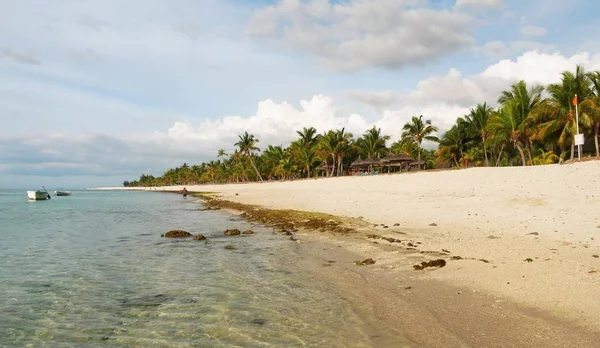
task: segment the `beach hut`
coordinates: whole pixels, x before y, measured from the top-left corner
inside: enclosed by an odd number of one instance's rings
[[[321,176],[326,177],[333,169],[333,165],[325,162],[323,162],[317,169],[320,175]]]
[[[388,173],[392,172],[392,168],[397,168],[401,172],[403,167],[409,168],[409,163],[415,162],[413,158],[404,154],[394,155],[390,154],[382,159],[381,161],[384,167],[388,167]]]
[[[409,166],[409,170],[412,170],[414,168],[420,169],[424,169],[425,163],[424,161],[413,161],[415,162],[411,162]]]

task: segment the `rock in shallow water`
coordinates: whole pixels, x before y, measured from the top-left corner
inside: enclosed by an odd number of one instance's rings
[[[163,237],[170,238],[185,238],[190,237],[193,235],[192,234],[186,231],[182,230],[172,230],[163,235],[165,236]]]
[[[193,237],[195,238],[192,239],[197,240],[206,240],[206,237],[201,234],[199,234]]]
[[[232,236],[235,235],[239,235],[241,234],[240,230],[236,228],[237,229],[228,229],[224,231],[224,235]]]
[[[162,305],[165,301],[169,300],[168,296],[163,294],[159,294],[152,296],[146,296],[135,298],[129,299],[125,299],[120,302],[123,307],[151,307],[158,306]]]
[[[254,231],[250,230],[246,230],[242,233],[245,235],[255,234],[254,233]]]

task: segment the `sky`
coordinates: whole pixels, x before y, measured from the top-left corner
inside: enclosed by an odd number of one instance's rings
[[[170,167],[215,159],[218,148],[231,152],[238,135],[246,131],[258,137],[260,147],[290,143],[300,128],[313,126],[319,131],[344,127],[357,136],[374,125],[396,140],[402,127],[412,116],[422,115],[440,128],[440,135],[479,102],[495,106],[498,94],[518,80],[544,85],[558,81],[561,72],[574,69],[577,63],[591,70],[600,69],[600,16],[600,1],[516,0],[187,0],[56,0],[52,1],[0,0],[0,188],[79,187],[118,185],[143,173],[160,175]]]

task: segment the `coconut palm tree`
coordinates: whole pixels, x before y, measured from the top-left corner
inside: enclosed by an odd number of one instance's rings
[[[268,170],[270,178],[280,172],[280,168],[285,157],[285,153],[283,148],[281,145],[277,146],[269,145],[266,151],[264,151],[262,156],[266,165],[267,165]]]
[[[335,169],[337,156],[336,151],[338,144],[338,140],[335,131],[330,130],[319,137],[318,144],[320,152],[322,152],[323,161],[326,165],[331,157],[332,165],[330,172],[327,165],[326,167],[326,176],[329,177],[333,176]]]
[[[589,80],[591,84],[591,93],[590,97],[583,101],[580,105],[581,112],[587,116],[592,125],[591,129],[594,140],[596,152],[596,157],[600,158],[599,138],[600,134],[600,71],[595,71],[587,74]]]
[[[317,130],[313,127],[308,127],[310,128],[303,127],[302,131],[298,131],[296,132],[300,138],[299,140],[299,144],[304,147],[309,149],[314,147],[317,143],[319,135],[317,134]]]
[[[439,148],[437,152],[439,158],[445,161],[453,161],[456,166],[459,167],[459,163],[464,155],[464,151],[467,145],[468,139],[468,131],[469,123],[460,117],[454,126],[443,135],[439,142]]]
[[[489,166],[488,155],[486,146],[486,142],[488,137],[488,133],[487,126],[489,119],[493,112],[492,108],[490,107],[484,102],[483,104],[478,104],[474,109],[470,109],[470,113],[465,118],[465,119],[469,126],[473,131],[477,133],[481,140],[481,143],[483,147],[483,151],[485,163],[485,166]]]
[[[299,163],[306,175],[306,178],[309,178],[311,174],[311,170],[313,166],[317,161],[317,157],[313,149],[304,147],[300,147],[296,152],[296,157]]]
[[[256,173],[256,174],[260,181],[264,181],[259,171],[256,166],[252,157],[254,151],[261,151],[256,145],[259,141],[251,134],[246,131],[242,135],[238,135],[239,140],[234,144],[239,150],[238,152],[250,162]]]
[[[531,139],[535,137],[536,131],[536,124],[530,120],[530,114],[540,103],[542,99],[541,93],[545,89],[541,86],[536,86],[528,87],[525,82],[522,80],[511,86],[510,90],[502,92],[497,102],[502,106],[511,103],[511,111],[515,122],[519,124],[520,134],[523,138],[519,141],[523,144],[522,150],[526,151],[530,162],[532,161],[532,143]]]
[[[552,150],[546,151],[540,148],[538,156],[535,157],[533,161],[535,165],[544,165],[557,163],[559,160],[559,158]]]
[[[433,126],[431,120],[427,120],[423,121],[423,117],[422,115],[418,117],[413,116],[410,122],[406,123],[403,128],[402,138],[403,137],[410,139],[417,145],[418,152],[417,153],[417,161],[419,164],[418,168],[420,169],[421,157],[421,146],[423,140],[427,140],[436,142],[440,141],[436,136],[430,135],[438,131],[437,127]]]
[[[590,81],[583,68],[578,65],[575,73],[567,71],[563,72],[560,83],[551,84],[546,88],[550,96],[542,101],[533,111],[529,123],[537,125],[537,138],[542,141],[549,137],[557,137],[557,143],[562,153],[570,144],[571,148],[571,161],[574,157],[575,148],[574,137],[578,128],[573,100],[576,94],[579,102],[585,101],[591,96]],[[579,118],[580,126],[585,129],[591,126],[590,114],[582,113]]]
[[[343,172],[343,167],[342,169],[344,158],[347,154],[352,148],[352,142],[353,134],[345,132],[345,127],[340,130],[335,130],[335,138],[337,142],[334,153],[337,158],[337,175],[341,176]]]
[[[387,152],[386,141],[390,138],[387,134],[385,136],[381,134],[381,129],[374,126],[365,132],[362,137],[357,140],[355,144],[356,148],[361,156],[365,158],[375,158],[380,156],[384,156]]]
[[[503,107],[491,117],[488,123],[488,129],[495,142],[501,142],[507,144],[511,144],[520,152],[522,166],[526,165],[525,153],[523,149],[524,145],[523,141],[525,138],[525,125],[521,117],[522,113],[521,106],[518,101],[513,100],[505,101]]]

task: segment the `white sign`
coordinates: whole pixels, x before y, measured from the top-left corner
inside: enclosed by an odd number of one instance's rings
[[[582,134],[579,134],[575,135],[575,140],[574,138],[575,144],[576,146],[583,145],[584,145],[584,135]]]

